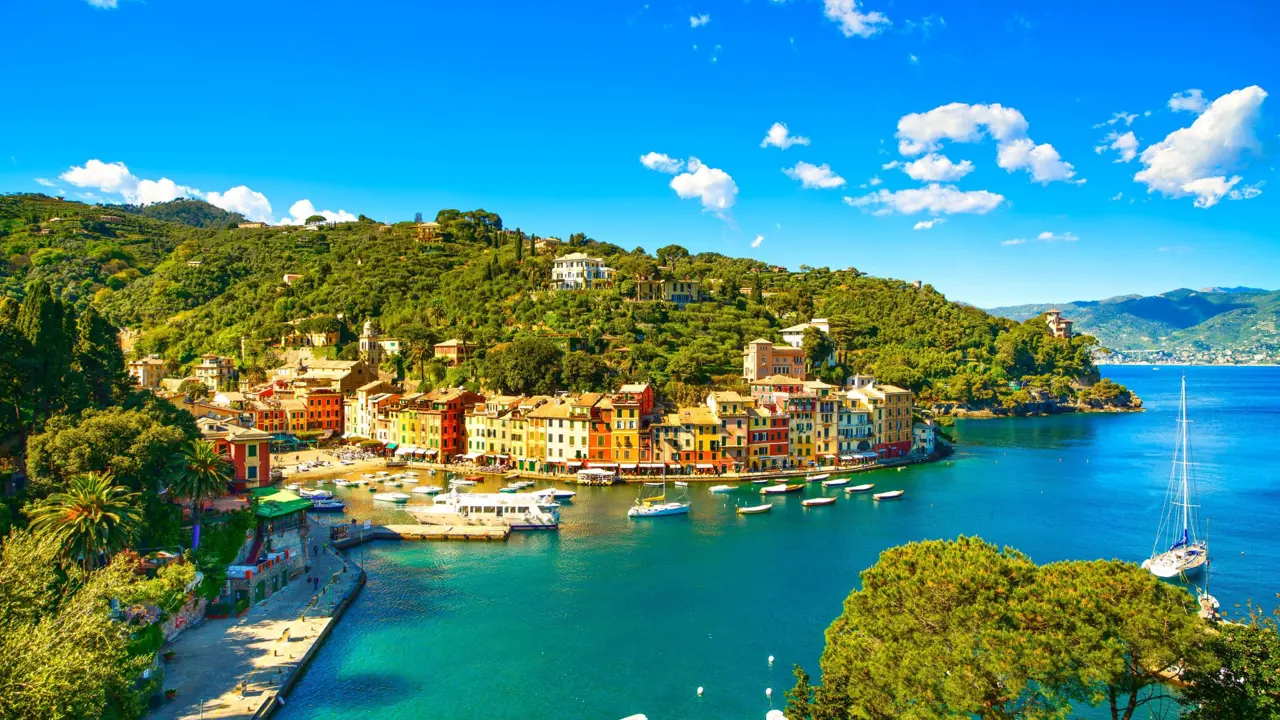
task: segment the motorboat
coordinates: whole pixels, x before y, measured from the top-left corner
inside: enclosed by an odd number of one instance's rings
[[[689,483],[685,481],[676,481],[675,480],[674,485],[680,487],[688,487]]]
[[[332,493],[330,491],[319,489],[310,489],[304,488],[299,490],[297,494],[301,497],[311,499],[329,499],[333,497]]]
[[[301,483],[289,483],[284,486],[285,490],[295,491],[295,492],[301,489]]]
[[[477,483],[477,479],[473,479],[471,476],[463,479],[453,479],[449,481],[449,484],[453,486],[475,486]]]
[[[556,530],[560,521],[558,510],[547,503],[545,497],[527,493],[504,494],[494,493],[459,493],[455,491],[435,496],[431,505],[411,505],[405,509],[420,523],[436,525],[483,525],[508,526],[513,530]]]
[[[619,481],[618,475],[616,471],[599,468],[587,468],[578,471],[576,475],[577,482],[582,485],[612,485]]]
[[[656,517],[688,514],[690,507],[686,493],[680,498],[673,500],[668,499],[666,493],[666,482],[657,483],[645,483],[633,506],[628,511],[628,516],[634,518]],[[644,487],[656,487],[661,489],[659,494],[645,496]]]
[[[837,479],[823,480],[821,484],[825,487],[842,487],[846,485],[850,482],[850,478],[839,478]]]
[[[443,488],[435,485],[421,485],[412,489],[411,493],[417,495],[434,495],[443,492]]]
[[[519,488],[511,485],[500,488],[499,491],[501,493],[510,494],[518,492]]]
[[[709,488],[710,493],[727,493],[731,492],[735,489],[734,486],[728,485],[716,485]]]
[[[546,488],[542,490],[534,491],[531,495],[545,496],[557,500],[571,500],[578,494],[574,491],[557,488]]]
[[[761,485],[768,484],[771,480],[768,478],[759,478],[751,480],[753,484]]]
[[[344,512],[346,507],[345,503],[340,500],[334,499],[321,499],[317,498],[312,500],[312,506],[311,511],[316,512]]]
[[[375,476],[373,474],[366,473],[362,474],[361,473],[361,478],[365,479],[367,481],[369,480],[373,480]]]
[[[793,484],[778,484],[765,487],[761,489],[760,494],[764,495],[773,494],[779,494],[800,492],[806,485],[799,483]]]
[[[741,506],[736,508],[736,513],[742,515],[750,515],[767,513],[771,511],[773,507],[773,503],[764,503],[764,504],[752,506]]]
[[[404,476],[410,478],[415,478],[420,475],[416,471],[410,470],[404,473]]]
[[[802,506],[806,507],[823,506],[835,504],[837,497],[819,497],[817,498],[812,498],[806,499],[801,502]]]
[[[378,493],[373,496],[373,500],[378,501],[389,502],[398,504],[407,503],[410,499],[410,495],[399,492],[388,492],[386,493]]]
[[[411,475],[407,474],[401,478],[401,482],[405,484],[416,484],[420,481],[416,475]]]
[[[356,485],[356,483],[341,479],[337,479],[332,483],[337,487],[347,487]]]
[[[873,494],[873,499],[877,501],[886,500],[895,500],[901,498],[905,492],[903,489]]]
[[[1198,537],[1199,523],[1197,518],[1199,506],[1195,499],[1196,489],[1191,470],[1192,465],[1186,399],[1186,379],[1184,374],[1182,380],[1174,458],[1157,535],[1149,558],[1142,562],[1142,567],[1160,578],[1187,577],[1199,573],[1208,561],[1207,530],[1205,540]]]
[[[808,482],[819,482],[824,481],[829,479],[830,475],[829,473],[825,473],[821,474],[814,474],[806,475],[805,479]]]
[[[390,473],[386,471],[378,471],[374,473],[374,477],[378,479],[389,477]]]
[[[845,488],[845,492],[849,494],[855,494],[869,492],[875,487],[874,483],[869,483]]]

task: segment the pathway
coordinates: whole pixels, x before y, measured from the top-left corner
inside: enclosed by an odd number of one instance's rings
[[[311,572],[323,578],[318,595],[301,576],[238,619],[209,620],[183,634],[167,649],[175,652],[175,659],[165,663],[165,688],[177,689],[176,699],[160,706],[147,717],[157,720],[173,720],[187,718],[252,718],[285,682],[292,683],[292,676],[335,619],[331,615],[334,607],[360,587],[361,571],[353,562],[349,566],[331,550],[323,549]],[[311,538],[318,544],[328,537],[324,527],[311,522]]]

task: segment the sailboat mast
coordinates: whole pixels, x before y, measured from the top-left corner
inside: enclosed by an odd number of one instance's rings
[[[1188,441],[1187,428],[1188,422],[1186,404],[1186,387],[1185,374],[1182,379],[1180,406],[1180,439],[1182,460],[1181,467],[1181,483],[1182,517],[1184,533],[1183,537],[1186,538],[1189,531],[1189,507],[1190,503],[1187,466],[1188,460]]]

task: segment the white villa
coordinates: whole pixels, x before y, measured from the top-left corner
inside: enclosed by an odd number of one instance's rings
[[[614,270],[606,266],[602,259],[590,257],[580,252],[576,252],[557,258],[554,262],[552,277],[552,286],[556,289],[569,290],[590,288],[599,285],[603,285],[613,282]]]

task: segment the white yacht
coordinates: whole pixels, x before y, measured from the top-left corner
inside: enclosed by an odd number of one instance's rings
[[[378,501],[389,502],[399,504],[407,503],[411,495],[399,492],[386,492],[384,493],[377,493],[373,495],[373,500]]]
[[[558,510],[550,505],[547,496],[528,493],[503,494],[499,493],[459,493],[455,491],[435,496],[431,505],[414,505],[406,508],[420,524],[445,525],[472,524],[483,525],[507,525],[513,530],[556,530],[560,521]]]
[[[1160,578],[1186,577],[1198,573],[1208,561],[1207,539],[1200,539],[1197,532],[1199,528],[1198,516],[1199,506],[1195,501],[1195,484],[1190,469],[1192,465],[1186,401],[1186,375],[1182,379],[1174,460],[1168,486],[1164,509],[1150,557],[1142,562],[1142,567]]]

